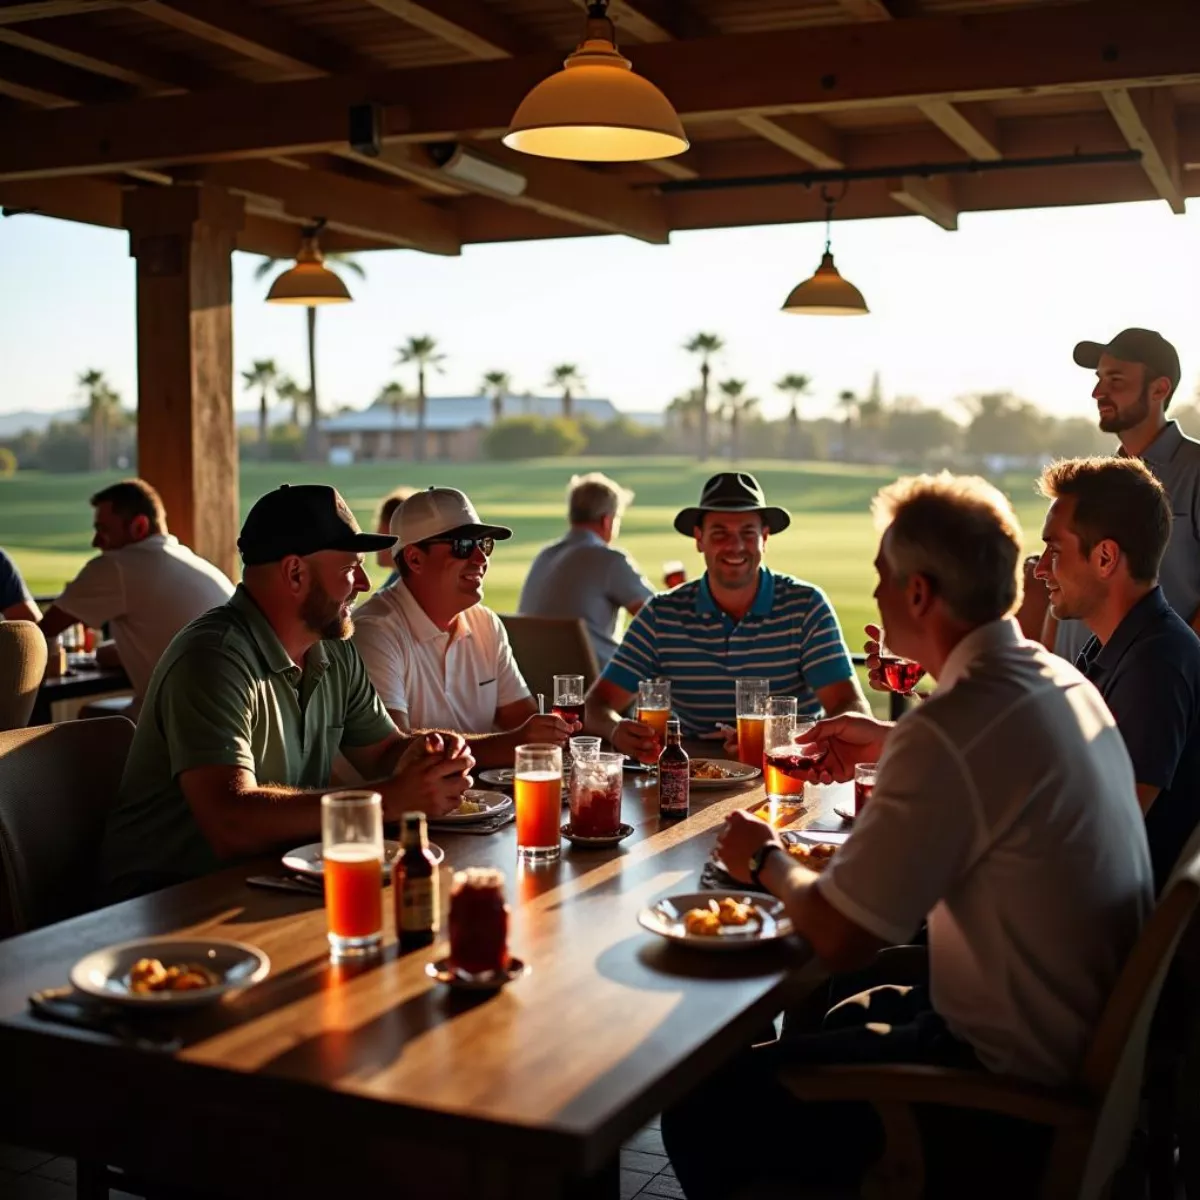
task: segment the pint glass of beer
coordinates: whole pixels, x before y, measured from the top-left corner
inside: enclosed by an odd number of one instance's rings
[[[736,711],[738,742],[738,758],[742,763],[763,769],[764,729],[767,702],[770,688],[770,681],[766,679],[750,678],[736,680]]]
[[[515,758],[514,793],[519,857],[536,860],[556,860],[561,853],[562,749],[556,745],[532,743],[516,747]]]
[[[328,793],[322,797],[322,851],[328,938],[333,960],[361,957],[379,952],[382,942],[383,920],[382,896],[384,852],[381,797],[378,792],[348,790]]]

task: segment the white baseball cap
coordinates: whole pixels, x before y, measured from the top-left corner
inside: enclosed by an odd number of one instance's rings
[[[407,546],[435,537],[450,535],[465,537],[491,537],[501,541],[512,537],[512,530],[506,527],[482,523],[477,512],[467,496],[456,488],[430,487],[412,494],[397,507],[390,520],[390,531],[397,539],[393,548],[394,553]]]

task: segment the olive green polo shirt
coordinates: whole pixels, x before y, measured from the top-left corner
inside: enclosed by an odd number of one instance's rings
[[[359,654],[350,641],[320,641],[309,650],[302,670],[290,658],[271,625],[242,585],[228,601],[196,619],[175,637],[153,672],[113,811],[108,818],[100,856],[105,891],[113,896],[139,891],[138,882],[190,878],[216,869],[221,863],[196,822],[178,781],[182,772],[208,765],[237,766],[252,771],[259,783],[307,789],[328,786],[333,760],[339,748],[375,744],[396,730],[372,686]]]

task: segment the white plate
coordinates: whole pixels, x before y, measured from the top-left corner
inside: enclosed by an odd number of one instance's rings
[[[693,765],[700,762],[710,762],[732,773],[727,778],[710,780],[691,777],[690,785],[693,790],[714,790],[737,786],[759,777],[762,773],[760,768],[732,760],[703,757],[691,759]]]
[[[667,897],[644,909],[638,915],[639,924],[649,931],[678,944],[710,951],[730,951],[747,949],[787,937],[792,933],[791,920],[786,916],[783,903],[773,897],[735,891],[707,890]],[[686,931],[683,920],[684,913],[694,908],[707,908],[710,901],[718,901],[727,897],[754,904],[760,919],[745,926],[724,926],[720,933],[713,935],[691,934]]]
[[[514,768],[489,768],[476,773],[480,781],[495,785],[510,785],[514,782],[515,772]]]
[[[313,843],[290,850],[282,858],[283,865],[290,871],[316,878],[323,878],[324,866],[322,843]],[[383,873],[388,876],[392,865],[401,853],[401,843],[391,840],[384,840],[384,849]],[[434,859],[435,864],[440,864],[445,856],[444,849],[432,842],[428,842],[428,848]]]
[[[463,798],[485,806],[480,812],[461,813],[456,810],[433,819],[439,824],[468,824],[486,820],[511,807],[513,803],[512,798],[500,792],[471,789],[463,794]]]
[[[71,984],[78,990],[116,1004],[145,1009],[185,1008],[214,1003],[261,981],[270,972],[270,960],[261,950],[244,943],[218,939],[161,938],[138,940],[111,946],[88,955],[75,964],[70,973]],[[129,988],[129,974],[136,962],[144,958],[159,959],[164,966],[193,965],[203,967],[218,978],[214,986],[189,991],[136,993]]]

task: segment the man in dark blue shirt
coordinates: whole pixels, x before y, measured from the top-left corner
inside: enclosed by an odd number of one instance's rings
[[[1187,840],[1200,819],[1200,640],[1182,617],[1169,606],[1158,583],[1158,572],[1171,529],[1171,507],[1162,485],[1140,460],[1131,458],[1094,458],[1059,461],[1044,470],[1039,487],[1052,502],[1042,531],[1046,548],[1034,573],[1047,584],[1053,616],[1081,619],[1093,634],[1074,664],[1093,682],[1112,711],[1133,763],[1139,802],[1145,815],[1156,888],[1161,890]]]

